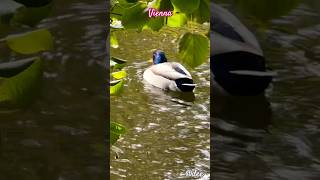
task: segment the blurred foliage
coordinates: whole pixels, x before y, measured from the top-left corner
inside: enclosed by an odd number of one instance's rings
[[[122,59],[113,57],[111,57],[110,60],[111,75],[110,80],[111,78],[110,85],[110,95],[112,95],[112,96],[121,94],[122,91],[123,93],[124,87],[125,79],[127,75],[126,71],[123,68],[125,67],[126,61]],[[126,131],[124,126],[118,123],[114,122],[110,122],[110,144],[112,145],[119,139],[121,135],[125,133],[125,131]]]
[[[127,74],[125,70],[123,69],[126,63],[126,61],[122,59],[113,57],[111,57],[110,60],[111,74],[110,91],[110,95],[119,95],[124,89],[124,82]]]
[[[2,47],[9,47],[8,51],[13,50],[15,57],[13,61],[4,62],[0,64],[0,108],[11,108],[20,107],[29,103],[39,91],[43,72],[43,60],[39,56],[41,52],[48,51],[53,49],[53,37],[48,29],[35,29],[34,27],[43,19],[49,16],[52,5],[51,0],[0,0],[0,36],[1,40],[0,43],[4,43],[7,45]],[[23,32],[19,34],[12,34],[12,32]],[[17,60],[21,55],[24,59]],[[32,56],[26,59],[26,56]],[[3,59],[1,55],[0,53],[0,58]]]
[[[247,14],[262,22],[267,22],[273,19],[278,18],[289,13],[291,10],[298,6],[301,0],[237,0],[236,2],[236,6],[242,11],[246,14]]]
[[[41,29],[17,35],[10,35],[6,37],[6,40],[9,47],[16,52],[23,54],[30,54],[39,53],[37,52],[52,50],[53,48],[53,39],[51,33],[46,29]]]
[[[301,3],[301,0],[218,0],[214,1],[217,3],[228,4],[234,4],[241,14],[246,16],[250,18],[250,21],[258,25],[263,27],[268,25],[271,20],[279,18],[288,14]]]
[[[187,32],[181,38],[179,42],[179,54],[184,63],[190,65],[188,66],[195,67],[201,65],[206,59],[209,55],[209,51],[206,49],[209,49],[209,45],[206,36],[199,34]]]

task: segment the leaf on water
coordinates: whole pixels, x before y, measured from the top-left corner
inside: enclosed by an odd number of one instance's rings
[[[115,33],[111,32],[110,35],[111,33],[110,40],[110,46],[113,48],[118,48],[119,46],[119,44],[116,36]]]
[[[116,69],[122,69],[125,65],[127,61],[120,58],[112,57],[111,56],[110,63],[110,67],[115,70]]]
[[[14,15],[12,20],[10,20],[14,23],[22,24],[26,25],[33,26],[37,25],[40,21],[49,16],[50,13],[52,8],[52,4],[49,4],[42,7],[20,7]]]
[[[182,13],[180,13],[174,12],[173,16],[169,17],[167,17],[167,26],[172,27],[181,27],[186,24],[188,19],[186,14]]]
[[[37,94],[42,77],[43,68],[42,61],[40,58],[36,57],[37,58],[33,58],[33,63],[28,67],[26,69],[19,73],[14,76],[7,78],[2,78],[2,81],[0,85],[0,104],[3,105],[11,107],[12,106],[19,106],[27,104],[31,99],[32,101],[32,97]]]
[[[124,81],[123,79],[121,80],[111,81],[110,84],[110,95],[117,95],[121,93],[123,91],[124,87]]]
[[[193,68],[198,66],[205,62],[209,57],[209,40],[206,36],[199,34],[188,32],[184,34],[180,40],[179,45],[179,53],[180,57],[184,63]]]
[[[16,52],[23,54],[31,54],[43,51],[45,51],[53,49],[53,38],[50,32],[46,29],[41,29],[26,33],[22,34],[14,35],[7,36],[6,40],[9,47]]]
[[[110,127],[112,132],[119,134],[120,134],[120,135],[125,133],[126,132],[126,128],[122,125],[118,123],[112,122],[110,122]]]
[[[112,122],[110,122],[110,142],[112,146],[120,137],[122,135],[126,132],[126,128],[122,125],[118,123]]]
[[[200,2],[200,0],[171,0],[171,2],[174,8],[175,12],[187,13],[191,13],[197,9],[198,9]]]
[[[147,4],[142,2],[137,2],[135,5],[126,9],[125,10],[122,16],[122,23],[125,28],[132,29],[141,29],[146,24],[149,19],[147,9]]]
[[[119,80],[120,79],[122,79],[126,77],[127,75],[126,71],[122,70],[123,71],[120,71],[112,73],[112,77]]]

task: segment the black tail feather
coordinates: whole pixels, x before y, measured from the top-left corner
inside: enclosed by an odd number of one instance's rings
[[[175,80],[175,82],[178,88],[183,92],[190,92],[194,90],[195,86],[187,85],[183,85],[186,84],[194,84],[192,79],[186,78],[182,78]]]

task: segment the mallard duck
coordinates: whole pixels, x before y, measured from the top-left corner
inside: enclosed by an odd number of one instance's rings
[[[153,52],[153,65],[146,69],[143,74],[143,77],[145,81],[154,86],[165,90],[177,91],[186,92],[192,92],[196,86],[193,82],[192,78],[189,72],[180,63],[174,62],[167,62],[167,59],[164,52],[160,50],[157,50]]]
[[[220,86],[220,90],[222,90],[228,94],[244,96],[257,95],[263,93],[276,74],[273,72],[267,72],[265,64],[265,59],[263,55],[263,52],[258,42],[255,37],[236,17],[226,10],[219,6],[211,2],[212,15],[211,13],[211,38],[212,36],[211,45],[211,78],[213,86]]]

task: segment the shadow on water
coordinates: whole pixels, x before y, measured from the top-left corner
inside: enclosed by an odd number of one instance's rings
[[[106,56],[105,43],[106,5],[105,1],[79,1],[73,0],[69,1],[55,0],[51,14],[40,22],[35,28],[48,28],[54,37],[54,50],[40,54],[44,61],[43,83],[37,97],[26,107],[14,112],[0,114],[0,180],[15,179],[30,179],[35,180],[46,179],[50,180],[63,179],[73,180],[90,179],[105,179],[106,173],[106,144],[106,115],[105,110],[106,106],[105,87],[105,60]],[[14,61],[26,57],[15,53],[11,53],[1,43],[1,61]],[[28,29],[24,27],[13,32],[20,32]]]
[[[192,92],[178,92],[166,91],[153,86],[145,82],[144,81],[145,90],[154,96],[160,99],[162,99],[166,101],[170,101],[178,103],[183,105],[190,106],[188,103],[191,103],[195,101],[195,94]]]
[[[255,140],[260,139],[264,137],[268,131],[268,128],[271,123],[271,108],[269,103],[264,95],[259,96],[241,97],[229,97],[217,96],[213,95],[211,97],[213,101],[213,111],[212,112],[215,119],[213,123],[213,131],[220,134],[245,140]]]

